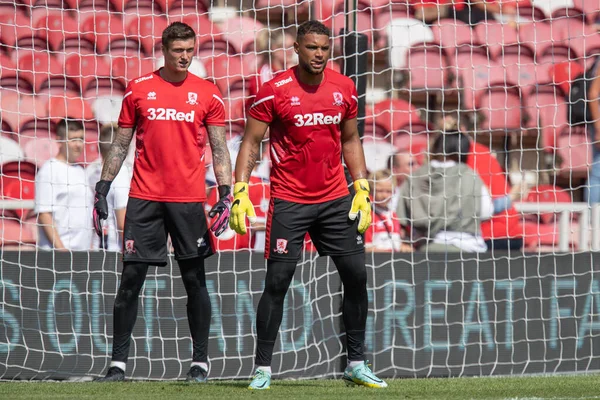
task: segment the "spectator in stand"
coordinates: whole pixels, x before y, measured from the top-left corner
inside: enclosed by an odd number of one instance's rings
[[[471,142],[466,135],[455,130],[439,135],[432,145],[431,160],[412,174],[401,187],[401,196],[397,212],[401,225],[415,229],[422,233],[427,239],[425,250],[432,252],[486,252],[487,246],[481,234],[480,221],[488,219],[492,216],[494,208],[490,194],[479,176],[465,164]]]
[[[497,20],[501,22],[522,22],[528,20],[518,15],[518,7],[526,6],[530,6],[530,0],[453,0],[455,18],[468,24],[473,25],[490,20]]]
[[[255,97],[260,87],[265,83],[271,80],[276,74],[285,70],[297,64],[297,56],[293,48],[294,42],[294,38],[282,29],[272,30],[264,29],[259,32],[256,39],[256,50],[258,57],[258,72],[254,79],[250,79],[248,106],[252,104]]]
[[[409,252],[413,251],[412,246],[402,241],[402,233],[398,218],[395,211],[390,208],[391,201],[394,191],[394,178],[389,170],[382,170],[371,173],[369,176],[373,206],[372,223],[364,234],[365,248],[368,251],[381,252]]]
[[[395,210],[397,207],[400,195],[400,188],[406,179],[411,173],[414,166],[414,161],[412,155],[406,152],[402,152],[390,156],[389,163],[395,181],[393,186],[394,188],[393,194],[389,205],[390,209]]]
[[[93,193],[89,186],[85,169],[76,163],[84,148],[84,126],[80,121],[64,119],[57,124],[56,131],[56,136],[60,143],[58,154],[46,162],[39,170],[35,179],[35,211],[38,216],[38,246],[45,249],[70,250],[87,250],[91,248],[93,231],[90,207],[93,202]]]
[[[122,251],[122,246],[123,232],[125,220],[125,213],[128,199],[131,177],[130,172],[128,168],[121,168],[110,188],[107,198],[109,214],[103,228],[104,233],[102,239],[94,234],[93,248],[101,248],[111,251]],[[99,139],[100,157],[87,167],[88,186],[94,189],[96,184],[100,179],[103,164],[103,160],[107,157],[118,127],[118,124],[106,124],[100,129]]]

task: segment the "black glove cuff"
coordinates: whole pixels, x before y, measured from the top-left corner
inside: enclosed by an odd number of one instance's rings
[[[225,197],[231,194],[231,186],[227,185],[219,185],[218,188],[219,197],[220,199]]]
[[[95,191],[100,194],[101,194],[106,197],[107,196],[110,189],[110,187],[112,183],[111,181],[101,180],[99,181],[98,181],[95,187]]]

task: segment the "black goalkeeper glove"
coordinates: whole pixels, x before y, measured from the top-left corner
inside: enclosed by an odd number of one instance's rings
[[[108,206],[106,198],[110,189],[111,181],[100,180],[96,185],[95,190],[95,196],[93,214],[93,218],[94,228],[98,236],[101,238],[103,237],[102,220],[107,219],[108,215]]]

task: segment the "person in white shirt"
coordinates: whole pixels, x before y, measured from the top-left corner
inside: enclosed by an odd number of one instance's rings
[[[128,168],[122,168],[114,179],[107,197],[109,214],[104,225],[104,234],[101,239],[95,234],[92,248],[96,249],[101,248],[110,251],[118,252],[122,250],[122,237],[125,220],[125,213],[128,199],[131,177],[130,172]],[[99,145],[101,157],[96,160],[87,167],[87,172],[88,184],[92,191],[100,179],[103,163],[103,159],[107,156],[115,134],[117,129],[117,124],[107,124],[101,128],[99,136]],[[89,206],[93,207],[93,203]]]
[[[58,124],[56,130],[56,136],[60,143],[59,152],[55,157],[48,160],[38,171],[35,181],[35,212],[38,216],[38,246],[45,249],[72,250],[87,250],[91,248],[93,230],[90,207],[91,208],[93,194],[88,185],[85,169],[76,163],[84,148],[84,126],[80,121],[63,119]]]

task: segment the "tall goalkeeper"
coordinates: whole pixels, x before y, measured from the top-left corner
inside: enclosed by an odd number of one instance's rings
[[[357,91],[350,79],[326,67],[330,54],[330,30],[320,22],[308,21],[299,26],[294,48],[299,58],[299,65],[291,68],[263,85],[250,109],[244,136],[236,163],[234,195],[230,221],[230,227],[240,234],[246,234],[246,215],[252,224],[256,215],[248,196],[248,182],[259,153],[259,144],[270,127],[271,171],[271,197],[266,228],[265,256],[268,260],[265,288],[257,309],[257,325],[256,373],[248,389],[266,389],[270,388],[272,353],[282,318],[284,298],[292,280],[307,231],[320,254],[332,256],[344,286],[343,319],[346,330],[348,364],[343,377],[348,383],[377,388],[387,387],[386,383],[374,375],[364,360],[365,331],[368,306],[363,234],[371,222],[371,208],[364,155],[357,127]],[[354,180],[355,196],[349,194],[341,161],[342,155]]]

